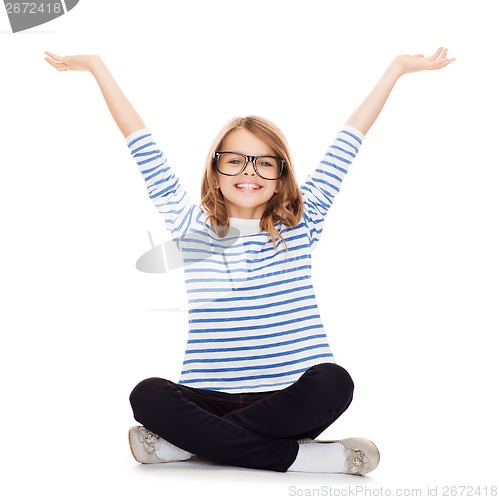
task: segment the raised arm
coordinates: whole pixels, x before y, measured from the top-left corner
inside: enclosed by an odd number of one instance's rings
[[[97,55],[59,56],[46,50],[45,54],[49,56],[44,59],[59,71],[66,71],[70,70],[81,71],[86,71],[91,72],[98,84],[108,107],[115,121],[125,138],[138,130],[145,128],[145,124],[137,112],[128,100],[120,88],[102,59]]]
[[[387,68],[382,76],[369,95],[355,111],[345,124],[355,127],[365,135],[369,130],[379,115],[393,88],[398,79],[403,75],[407,73],[428,70],[434,70],[443,68],[455,60],[446,58],[448,49],[441,47],[431,56],[425,58],[422,54],[410,55],[405,54],[397,56]]]
[[[149,197],[163,218],[167,229],[176,237],[182,236],[188,233],[193,214],[196,208],[182,187],[180,182],[151,133],[119,87],[101,58],[96,55],[58,56],[50,52],[45,52],[48,56],[45,60],[60,71],[74,70],[91,72],[95,78],[102,92],[103,96],[116,123],[124,136],[131,155],[135,160],[145,182]]]
[[[346,174],[358,152],[365,136],[379,115],[392,89],[400,76],[406,73],[434,69],[439,69],[451,63],[455,59],[446,59],[447,49],[439,48],[432,57],[424,58],[422,54],[397,56],[388,67],[372,91],[351,116],[337,135],[318,166],[307,178],[305,183],[302,187],[302,195],[304,203],[304,221],[309,230],[310,245],[312,250],[319,240],[323,227],[325,218],[336,196],[339,192],[341,184]]]

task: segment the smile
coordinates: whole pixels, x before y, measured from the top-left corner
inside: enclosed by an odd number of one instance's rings
[[[237,183],[239,184],[235,184],[235,186],[238,190],[247,192],[256,191],[263,188],[259,184],[253,183]]]

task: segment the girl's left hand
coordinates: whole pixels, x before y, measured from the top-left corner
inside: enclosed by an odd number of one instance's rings
[[[410,55],[406,54],[397,56],[392,63],[397,69],[401,75],[412,72],[441,69],[455,60],[455,58],[447,59],[447,48],[440,47],[431,57],[424,57],[423,54]]]

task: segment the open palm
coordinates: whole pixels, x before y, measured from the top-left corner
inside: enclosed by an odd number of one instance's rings
[[[90,71],[92,62],[95,60],[96,56],[90,55],[61,56],[60,56],[48,51],[44,52],[49,56],[44,59],[55,68],[60,71],[66,71],[70,70],[79,71]]]
[[[440,69],[446,66],[455,60],[455,58],[447,59],[447,48],[440,47],[432,56],[426,57],[422,54],[417,54],[413,55],[405,54],[397,56],[394,61],[399,67],[402,74],[419,71]]]

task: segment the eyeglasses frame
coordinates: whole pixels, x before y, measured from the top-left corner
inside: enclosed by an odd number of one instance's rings
[[[255,173],[260,177],[266,180],[276,180],[280,178],[284,172],[284,168],[286,163],[284,159],[280,157],[271,155],[262,155],[256,156],[246,155],[238,152],[228,151],[216,151],[213,158],[215,161],[215,165],[218,172],[223,175],[230,176],[236,176],[243,172],[250,161],[252,162]],[[219,166],[219,159],[222,153],[237,154],[245,158],[245,162],[241,170],[234,174],[228,174],[220,171]],[[278,177],[272,178],[268,178],[264,177],[257,171],[256,161],[261,158],[274,158],[281,161],[281,165]]]

